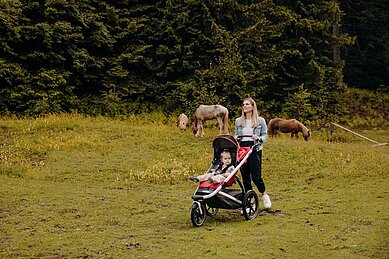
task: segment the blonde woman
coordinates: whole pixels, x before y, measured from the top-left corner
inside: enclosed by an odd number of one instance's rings
[[[264,118],[259,116],[258,114],[256,102],[251,98],[247,98],[243,100],[242,114],[241,117],[237,118],[235,122],[235,137],[238,138],[242,147],[250,147],[254,145],[257,140],[260,144],[249,157],[247,161],[240,169],[244,185],[245,191],[252,190],[252,186],[251,181],[253,181],[261,194],[263,203],[265,209],[270,209],[272,204],[269,196],[266,192],[265,184],[262,178],[262,172],[261,168],[263,143],[267,140],[267,126]]]

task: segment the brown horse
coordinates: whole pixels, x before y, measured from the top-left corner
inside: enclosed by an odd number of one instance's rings
[[[274,118],[269,121],[268,126],[269,135],[273,137],[274,136],[276,136],[278,131],[282,132],[283,133],[291,133],[291,137],[296,136],[296,139],[298,139],[298,133],[300,132],[302,133],[305,140],[307,141],[310,136],[310,130],[300,122],[296,119],[292,119],[288,120],[279,118]]]
[[[185,131],[187,126],[188,121],[188,117],[183,113],[181,114],[180,114],[178,118],[178,122],[177,124],[178,128],[182,131]]]
[[[229,115],[228,109],[221,105],[200,105],[195,112],[193,116],[192,123],[192,130],[196,137],[198,137],[198,135],[201,128],[202,132],[202,138],[205,134],[204,132],[203,121],[215,119],[216,118],[219,124],[219,131],[221,135],[223,131],[224,130],[228,135],[228,113]]]

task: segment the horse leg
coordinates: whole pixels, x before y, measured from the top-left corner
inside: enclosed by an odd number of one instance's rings
[[[195,136],[195,137],[199,137],[198,136],[200,132],[201,129],[202,132],[202,136],[203,138],[204,134],[203,124],[201,120],[198,120],[197,129]]]
[[[199,119],[197,122],[197,126],[195,136],[197,138],[199,134],[199,131],[201,126],[199,125],[201,125],[201,121]]]
[[[217,120],[219,124],[219,135],[221,135],[223,130],[223,122],[221,117],[217,117]]]

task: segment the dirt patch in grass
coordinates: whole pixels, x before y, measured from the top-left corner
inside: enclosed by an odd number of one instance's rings
[[[277,209],[278,210],[263,210],[257,215],[260,216],[282,216],[287,215],[289,214],[285,212]]]

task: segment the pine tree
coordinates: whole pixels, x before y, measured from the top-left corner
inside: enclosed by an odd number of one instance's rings
[[[346,83],[352,87],[356,87],[360,88],[373,90],[389,86],[389,11],[389,1],[375,0],[368,1],[360,0],[354,1],[340,1],[342,9],[345,13],[343,30],[351,35],[356,36],[356,43],[347,49],[344,56],[345,63],[344,79]]]

